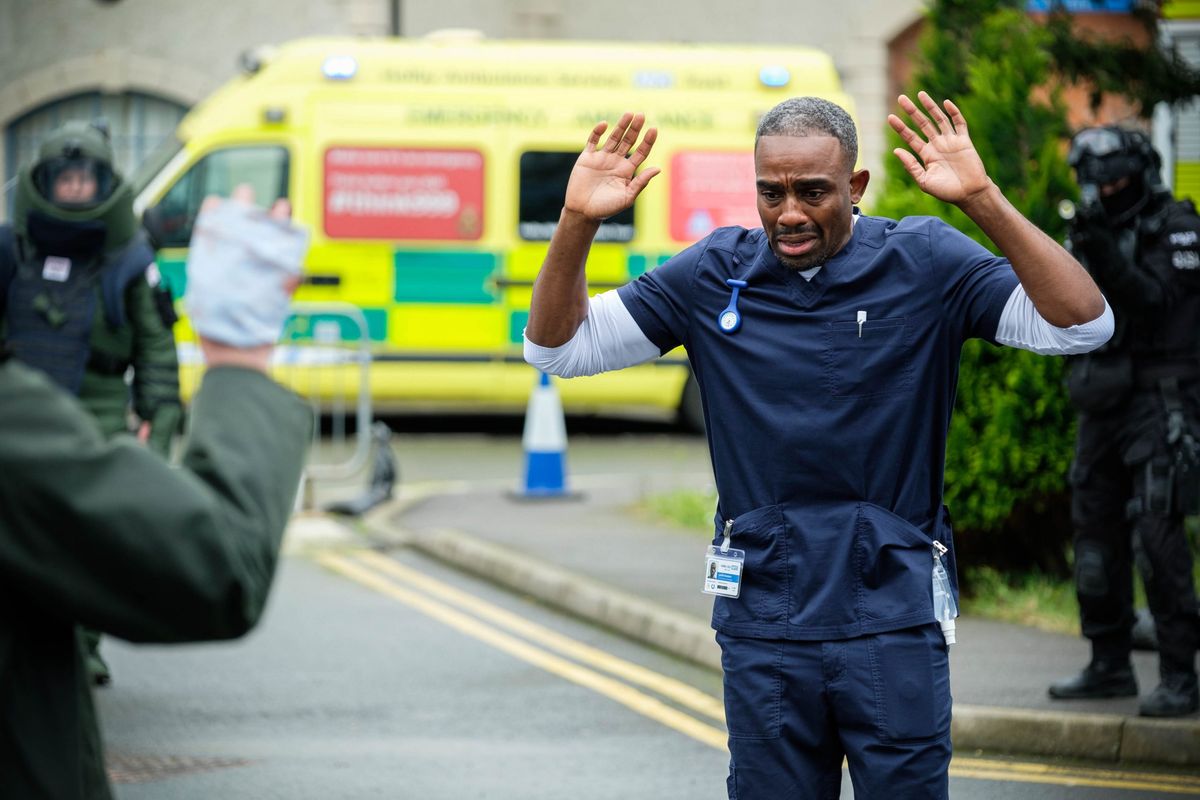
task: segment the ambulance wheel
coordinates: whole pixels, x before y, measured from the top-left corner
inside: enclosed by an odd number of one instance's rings
[[[681,427],[690,432],[705,433],[705,427],[703,406],[698,385],[694,376],[690,374],[683,390],[678,412],[678,422]]]

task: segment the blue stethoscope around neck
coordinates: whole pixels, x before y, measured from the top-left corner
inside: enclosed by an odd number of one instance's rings
[[[718,327],[724,334],[733,334],[740,328],[742,320],[740,313],[737,308],[737,304],[740,290],[748,285],[745,280],[729,278],[725,283],[733,289],[728,305],[717,316]]]
[[[740,330],[742,318],[737,306],[740,290],[748,287],[748,281],[739,279],[729,278],[724,281],[731,289],[731,296],[728,304],[717,316],[718,329],[725,334],[732,334]],[[866,318],[866,311],[858,311],[859,334],[861,338],[862,332],[861,327]],[[739,265],[739,259],[735,256],[733,260],[733,268],[737,269]],[[856,217],[861,213],[856,206],[852,212]]]

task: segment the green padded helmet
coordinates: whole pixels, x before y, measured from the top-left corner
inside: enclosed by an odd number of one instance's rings
[[[137,229],[132,207],[132,189],[113,168],[113,153],[107,129],[102,123],[72,120],[59,127],[42,142],[35,159],[19,170],[14,201],[14,230],[19,237],[29,238],[29,214],[38,212],[62,224],[102,222],[106,231],[105,250],[113,250],[126,244]]]

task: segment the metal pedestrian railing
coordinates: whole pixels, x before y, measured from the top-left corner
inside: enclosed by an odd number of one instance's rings
[[[361,310],[352,304],[328,302],[294,302],[275,351],[271,369],[272,377],[310,403],[317,423],[314,427],[314,441],[299,497],[306,507],[310,504],[312,481],[345,481],[360,473],[370,458],[373,411],[370,383],[371,345],[367,320]],[[204,364],[194,334],[184,320],[176,329],[180,363],[181,386],[188,399],[198,386]]]
[[[320,450],[334,460],[310,462],[305,474],[309,480],[345,480],[357,474],[365,467],[370,453],[373,410],[370,386],[371,353],[368,323],[360,308],[348,303],[294,303],[276,350],[272,370],[273,377],[309,401],[317,418],[328,424],[329,437]],[[352,434],[348,423],[352,416],[354,424]],[[313,434],[319,440],[322,425]]]

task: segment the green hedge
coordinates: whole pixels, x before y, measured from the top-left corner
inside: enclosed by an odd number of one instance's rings
[[[1007,568],[1036,567],[1062,571],[1070,533],[1066,510],[1066,480],[1073,447],[1074,416],[1064,396],[1062,360],[972,341],[963,350],[957,401],[948,444],[945,495],[954,517],[958,548],[977,563],[983,561]],[[935,3],[922,47],[923,63],[939,65],[919,69],[910,97],[923,87],[939,102],[948,95],[962,110],[972,139],[995,183],[1026,217],[1059,241],[1065,232],[1057,213],[1058,202],[1076,192],[1064,154],[1067,130],[1063,105],[1055,93],[1034,89],[1045,84],[1050,73],[1049,34],[1020,11],[994,2],[975,4],[992,7],[980,23],[948,31],[936,27],[946,4],[961,15],[963,3]],[[870,207],[873,213],[896,218],[913,214],[938,216],[991,249],[995,247],[960,210],[923,194],[894,157],[887,163],[882,196]]]

